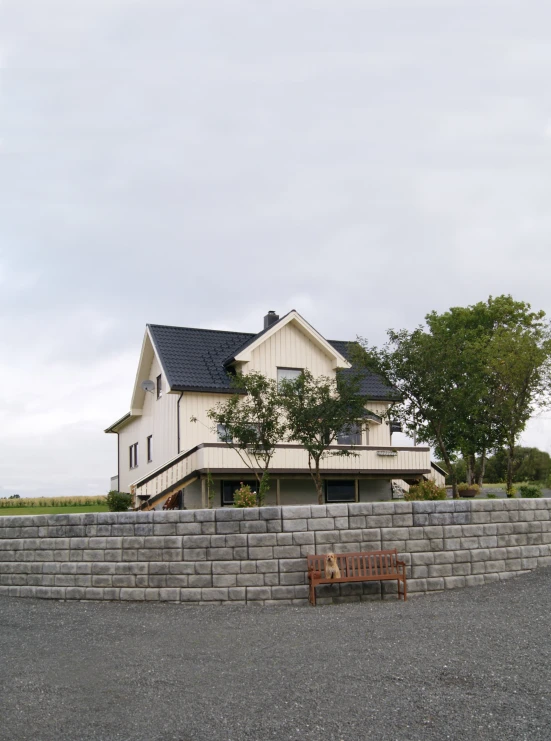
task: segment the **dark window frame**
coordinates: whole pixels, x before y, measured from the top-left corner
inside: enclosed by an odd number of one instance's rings
[[[156,392],[157,396],[156,397],[158,401],[163,396],[162,379],[162,374],[159,374],[156,379]]]
[[[151,463],[153,459],[152,456],[152,443],[153,435],[149,435],[147,438],[147,463]]]
[[[327,504],[340,503],[352,503],[356,501],[356,485],[355,480],[341,480],[331,479],[329,480],[325,480],[325,500]],[[350,491],[351,489],[351,498],[350,496],[346,498],[331,496],[329,490],[333,485],[337,486],[337,485],[341,486],[351,484]]]
[[[138,467],[138,442],[137,442],[129,446],[129,466],[130,470],[134,469]]]

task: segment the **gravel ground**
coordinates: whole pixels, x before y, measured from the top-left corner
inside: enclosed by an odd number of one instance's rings
[[[80,603],[0,598],[0,739],[8,741],[253,741],[276,740],[463,741],[548,741],[551,737],[551,588],[551,569],[545,569],[501,583],[415,598],[405,603],[392,600],[310,608],[185,607],[171,604]]]

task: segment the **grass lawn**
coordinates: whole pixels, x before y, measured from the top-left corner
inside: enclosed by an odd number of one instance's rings
[[[37,507],[0,507],[0,516],[15,516],[30,515],[53,514],[68,514],[94,512],[108,512],[108,505],[94,505],[92,506],[69,506],[47,507],[35,506]]]

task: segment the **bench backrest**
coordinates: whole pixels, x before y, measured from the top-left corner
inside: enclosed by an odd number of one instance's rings
[[[379,574],[384,575],[397,573],[397,549],[392,550],[361,552],[357,552],[341,554],[335,554],[342,577],[348,578],[365,576],[369,577],[373,577]],[[322,578],[325,574],[326,555],[322,554],[309,555],[307,560],[308,570],[321,572]]]

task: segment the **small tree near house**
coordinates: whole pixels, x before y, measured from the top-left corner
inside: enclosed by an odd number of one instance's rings
[[[365,417],[365,408],[366,398],[359,393],[359,382],[338,372],[335,379],[323,376],[315,377],[306,369],[296,380],[281,380],[280,390],[287,421],[289,440],[302,445],[308,451],[308,463],[311,475],[315,484],[319,503],[323,504],[323,483],[320,470],[320,461],[329,456],[354,456],[353,446],[341,446],[337,449],[331,450],[332,444],[336,442],[341,433],[351,429]]]
[[[231,379],[236,391],[230,398],[218,404],[207,412],[207,416],[213,423],[216,430],[220,424],[223,431],[223,441],[238,454],[243,462],[253,473],[258,483],[257,503],[259,507],[263,505],[269,486],[269,467],[275,451],[275,446],[285,438],[286,424],[283,412],[282,401],[276,381],[256,372],[245,374],[237,374]]]

